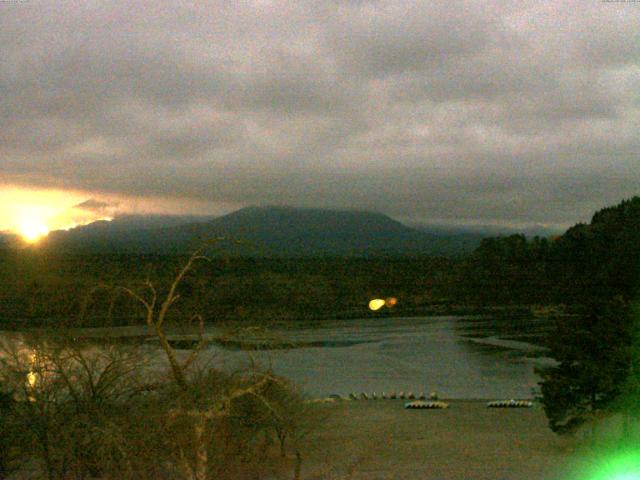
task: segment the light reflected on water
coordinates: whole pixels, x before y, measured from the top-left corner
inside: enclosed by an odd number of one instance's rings
[[[37,353],[34,349],[30,355],[31,365],[29,373],[27,375],[27,387],[32,390],[35,388],[37,381],[37,374],[33,371],[36,367],[37,357]],[[28,400],[35,403],[36,399],[33,395],[28,395]]]
[[[27,383],[29,387],[33,388],[35,385],[37,381],[37,375],[33,372],[29,372],[27,375]]]

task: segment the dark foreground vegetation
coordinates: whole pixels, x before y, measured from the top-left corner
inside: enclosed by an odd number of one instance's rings
[[[274,478],[289,470],[299,480],[303,458],[304,437],[319,417],[311,413],[310,406],[287,380],[255,365],[232,373],[207,367],[196,360],[204,345],[204,323],[200,321],[200,341],[188,352],[178,352],[168,343],[165,330],[168,314],[178,297],[178,288],[200,256],[193,255],[162,294],[150,280],[144,290],[118,289],[141,305],[145,313],[144,320],[161,348],[86,345],[61,328],[35,331],[4,338],[0,346],[0,478],[6,478],[15,471],[20,478],[75,479],[167,479],[186,480]]]
[[[266,371],[255,370],[230,373],[211,369],[190,371],[186,382],[180,383],[163,371],[154,372],[150,365],[150,352],[145,356],[141,349],[105,348],[95,350],[49,335],[24,345],[23,351],[5,346],[1,366],[3,391],[0,395],[0,478],[5,478],[11,471],[19,471],[31,478],[66,479],[226,479],[253,478],[293,471],[301,465],[304,435],[314,422],[310,407],[287,381]]]

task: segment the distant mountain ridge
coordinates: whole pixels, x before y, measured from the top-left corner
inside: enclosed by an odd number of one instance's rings
[[[533,224],[521,227],[503,226],[498,225],[472,224],[451,225],[431,223],[413,222],[407,222],[407,226],[429,233],[446,234],[461,234],[478,235],[484,238],[498,236],[506,236],[516,234],[523,234],[526,238],[541,237],[548,237],[562,235],[566,230],[566,228],[554,227]]]
[[[199,218],[183,221],[176,219],[152,222],[115,220],[111,222],[99,222],[67,231],[53,231],[41,246],[51,251],[85,253],[118,253],[181,254],[190,252],[211,238],[222,237],[230,239],[215,250],[239,255],[305,257],[322,256],[428,255],[451,256],[469,253],[478,245],[482,237],[474,234],[441,234],[424,232],[409,227],[381,213],[360,211],[314,209],[275,206],[247,207],[218,218]]]

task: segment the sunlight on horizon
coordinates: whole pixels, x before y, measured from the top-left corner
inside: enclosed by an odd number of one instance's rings
[[[204,200],[153,196],[136,197],[110,193],[30,187],[0,183],[0,232],[18,234],[25,242],[36,243],[54,230],[67,230],[99,221],[112,221],[117,215],[128,214],[159,215],[223,215],[243,206],[234,204],[210,202]]]
[[[26,218],[20,226],[19,234],[29,243],[35,243],[42,238],[48,235],[49,229],[45,224],[40,221],[36,219]]]
[[[83,212],[87,219],[81,219],[79,213],[74,211],[74,206],[86,200],[87,196],[77,192],[45,189],[33,189],[9,186],[2,186],[0,190],[0,231],[9,232],[20,235],[27,243],[36,243],[53,230],[66,229],[72,228],[80,223],[78,220],[86,220],[84,224],[99,219],[97,215]]]

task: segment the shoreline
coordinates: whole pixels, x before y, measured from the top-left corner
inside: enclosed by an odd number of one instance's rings
[[[249,324],[266,325],[274,324],[292,325],[327,321],[375,318],[408,318],[428,316],[438,317],[443,316],[463,316],[468,317],[475,316],[503,318],[507,317],[515,319],[522,318],[550,318],[554,316],[572,315],[581,306],[577,305],[541,305],[537,304],[507,305],[435,304],[407,308],[395,307],[391,310],[385,310],[373,312],[366,308],[333,312],[329,314],[325,313],[317,313],[305,314],[298,311],[295,316],[287,315],[278,315],[278,312],[269,312],[267,316],[258,316],[250,320],[231,314],[223,314],[213,319],[205,319],[205,325],[223,324],[240,326]],[[79,321],[70,317],[28,317],[12,318],[0,317],[0,329],[5,330],[14,330],[36,324],[31,328],[43,328],[57,324],[63,324],[71,328],[111,328],[143,326],[142,321],[132,322],[133,318],[128,318],[115,317],[101,322],[98,317],[83,320],[81,326]]]

